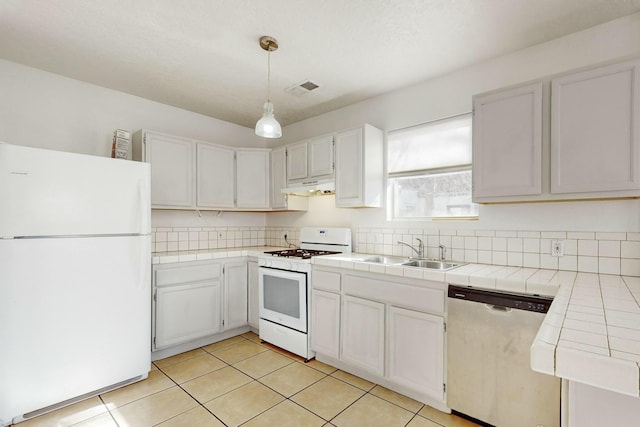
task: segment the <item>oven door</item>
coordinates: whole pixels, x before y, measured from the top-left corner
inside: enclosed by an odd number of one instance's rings
[[[260,318],[306,333],[307,329],[307,273],[293,272],[263,267],[259,267],[259,312]]]

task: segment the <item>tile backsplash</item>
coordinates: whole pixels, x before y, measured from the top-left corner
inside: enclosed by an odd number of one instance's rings
[[[270,246],[287,247],[284,237],[287,234],[287,239],[291,245],[299,245],[299,228],[272,227],[152,227],[152,252],[167,252],[209,249],[218,249],[257,246]]]
[[[411,249],[396,242],[403,241],[416,246],[418,237],[423,240],[425,247],[425,256],[429,258],[439,258],[439,244],[446,247],[446,259],[465,262],[598,273],[619,275],[640,276],[640,233],[614,232],[512,231],[490,230],[398,228],[353,228],[353,251],[359,253],[404,256],[412,256]],[[299,245],[299,228],[295,227],[153,227],[152,232],[152,251],[165,252],[257,246],[271,246],[286,247],[285,234],[290,245]],[[564,256],[556,257],[551,255],[552,240],[562,240]]]
[[[354,239],[354,252],[402,256],[412,256],[411,249],[396,242],[403,241],[417,246],[417,238],[423,239],[425,247],[425,257],[432,258],[439,258],[439,245],[446,246],[446,259],[474,263],[563,270],[620,275],[640,276],[640,233],[606,232],[523,231],[432,229],[359,228]],[[564,255],[557,257],[551,255],[552,240],[562,241]]]

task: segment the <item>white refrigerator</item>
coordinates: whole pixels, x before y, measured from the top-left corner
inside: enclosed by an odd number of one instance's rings
[[[150,366],[151,293],[150,288],[150,168],[146,163],[18,146],[0,142],[0,425],[7,425],[147,377]]]

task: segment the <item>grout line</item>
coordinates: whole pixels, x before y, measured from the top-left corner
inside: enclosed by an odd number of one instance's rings
[[[426,405],[421,402],[420,408],[415,412],[384,398],[371,393],[377,387],[382,385],[371,382],[373,385],[369,390],[365,390],[340,378],[334,376],[333,374],[341,370],[336,368],[331,373],[327,373],[296,359],[287,356],[287,355],[265,346],[267,350],[288,358],[292,361],[286,365],[272,371],[258,378],[255,378],[229,363],[223,360],[206,350],[205,351],[204,346],[199,348],[205,353],[222,361],[226,366],[223,367],[186,381],[185,383],[226,367],[230,367],[251,379],[251,381],[247,383],[228,391],[211,400],[214,400],[247,385],[255,382],[267,388],[282,397],[283,400],[258,413],[241,424],[243,425],[267,412],[287,400],[299,407],[315,415],[326,422],[330,423],[352,406],[368,394],[375,398],[380,399],[397,407],[414,414],[405,426],[415,419]],[[331,418],[327,419],[308,408],[291,399],[294,396],[311,387],[321,381],[328,377],[337,380],[362,392],[362,395],[348,405]],[[259,380],[267,376],[282,370],[287,367],[291,366],[295,362],[300,363],[324,375],[317,380],[309,384],[288,397]],[[172,378],[161,368],[156,365],[157,369],[177,386],[191,397],[198,405],[203,407],[208,412],[223,424],[227,425],[210,410],[204,404],[208,402],[201,403]],[[262,352],[233,363],[237,363],[265,353],[266,352]],[[239,335],[247,341],[260,345],[261,344],[242,335]],[[227,348],[244,341],[237,341],[221,348]],[[440,426],[444,426],[429,418],[420,416]],[[187,411],[170,418],[171,419],[183,414]],[[162,422],[168,421],[164,419]],[[191,359],[184,359],[186,361]]]

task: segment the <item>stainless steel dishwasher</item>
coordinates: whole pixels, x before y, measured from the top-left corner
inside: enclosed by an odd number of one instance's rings
[[[448,292],[447,349],[447,404],[455,412],[498,427],[560,427],[560,379],[532,371],[530,367],[530,347],[551,303],[552,298],[469,288],[450,285]]]

